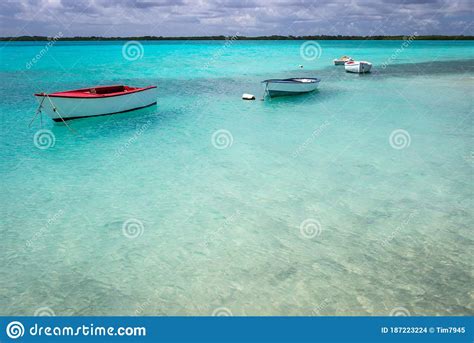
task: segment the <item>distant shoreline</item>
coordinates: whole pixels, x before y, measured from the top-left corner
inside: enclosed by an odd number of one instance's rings
[[[103,37],[91,36],[85,37],[81,36],[71,37],[58,37],[36,36],[1,37],[0,41],[48,41],[53,39],[57,41],[125,41],[129,40],[148,41],[161,41],[178,40],[182,41],[217,40],[277,40],[403,40],[409,38],[413,40],[474,40],[474,36],[468,36],[460,35],[456,36],[434,35],[422,36],[424,35],[410,36],[405,36],[401,35],[393,36],[344,36],[340,35],[336,36],[321,35],[313,36],[282,36],[278,35],[250,37],[244,36],[224,36],[205,36],[183,37],[144,36],[126,37]]]

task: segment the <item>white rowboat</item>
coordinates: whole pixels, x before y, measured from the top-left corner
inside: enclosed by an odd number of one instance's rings
[[[372,65],[370,62],[364,61],[350,61],[345,63],[345,69],[347,72],[358,73],[367,73],[371,71]]]
[[[88,88],[59,92],[49,94],[39,93],[35,95],[40,104],[40,109],[50,116],[54,121],[58,121],[97,116],[107,115],[126,112],[150,106],[156,104],[157,98],[157,90],[156,86],[151,86],[142,88],[119,85],[113,86],[103,86],[92,88]]]
[[[306,93],[316,90],[319,84],[320,79],[314,78],[290,78],[288,79],[271,79],[262,81],[265,91],[265,95],[267,94],[271,97],[281,96],[288,95],[294,95]]]

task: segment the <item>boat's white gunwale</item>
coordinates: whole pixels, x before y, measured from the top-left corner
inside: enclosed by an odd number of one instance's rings
[[[302,78],[302,80],[310,80],[309,82],[301,81],[297,79],[270,79],[262,81],[261,83],[293,83],[302,84],[317,83],[321,81],[320,79],[314,78]]]

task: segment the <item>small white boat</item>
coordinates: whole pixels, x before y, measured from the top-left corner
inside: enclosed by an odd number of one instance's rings
[[[59,92],[49,94],[39,93],[35,95],[40,104],[39,111],[44,111],[55,121],[60,121],[88,117],[107,115],[126,112],[150,106],[156,104],[157,100],[157,86],[152,86],[141,88],[118,85],[112,86],[101,86],[93,88],[88,88]]]
[[[337,65],[343,65],[347,62],[352,61],[354,60],[350,57],[348,56],[341,56],[340,58],[336,59],[333,60],[334,64]]]
[[[299,94],[306,93],[316,90],[319,84],[320,79],[316,78],[290,78],[288,79],[271,79],[262,81],[264,88],[265,92],[264,96],[268,94],[271,98],[272,97],[288,95],[295,95]]]
[[[371,71],[372,65],[370,62],[364,61],[350,61],[345,63],[345,68],[346,72],[359,73],[367,73]]]

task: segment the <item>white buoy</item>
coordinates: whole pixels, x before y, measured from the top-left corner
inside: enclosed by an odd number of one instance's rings
[[[246,93],[245,92],[242,96],[242,99],[245,100],[254,100],[256,99],[254,95]]]

